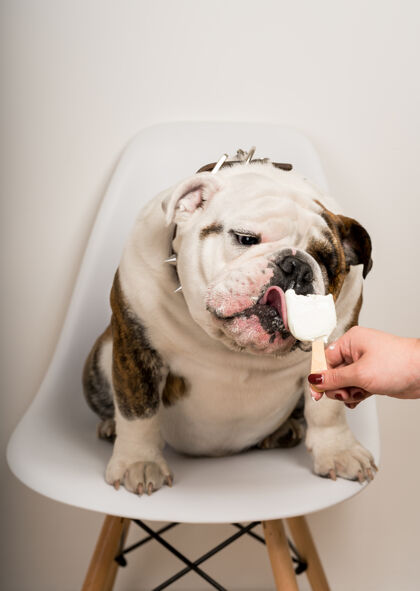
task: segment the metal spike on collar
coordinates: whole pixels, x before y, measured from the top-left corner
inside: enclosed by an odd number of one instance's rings
[[[247,157],[245,161],[245,165],[249,164],[251,161],[254,154],[256,150],[256,147],[254,146],[252,147],[251,147],[247,155]]]
[[[214,167],[211,171],[212,174],[215,174],[222,166],[229,156],[227,153],[224,153],[219,159],[215,166]]]
[[[173,264],[173,265],[176,264],[177,260],[177,256],[175,255],[176,254],[172,255],[168,258],[164,260],[164,263]]]
[[[182,285],[180,285],[176,290],[175,288],[174,293],[176,293],[182,291]]]

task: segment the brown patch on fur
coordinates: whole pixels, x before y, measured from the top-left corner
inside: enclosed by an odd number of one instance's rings
[[[151,417],[157,412],[159,405],[159,386],[162,379],[163,362],[159,354],[151,346],[139,318],[134,314],[125,301],[121,288],[118,271],[117,271],[111,292],[113,351],[113,384],[119,409],[124,417],[130,419]]]
[[[207,237],[212,234],[219,234],[223,232],[223,225],[220,223],[214,222],[208,226],[201,229],[200,234],[200,240],[204,240]]]
[[[103,420],[112,419],[114,415],[114,407],[111,387],[99,364],[100,353],[104,343],[112,338],[111,329],[110,324],[103,333],[98,337],[91,350],[86,360],[83,371],[82,379],[84,394],[89,407]]]
[[[372,247],[370,236],[364,228],[356,220],[340,215],[339,217],[339,228],[347,263],[349,265],[354,265],[363,264],[363,278],[365,278],[371,269],[373,264],[371,257]]]
[[[323,204],[316,200],[314,201],[323,209],[321,214],[328,227],[324,232],[324,240],[314,240],[309,246],[308,252],[319,262],[324,266],[328,275],[328,290],[337,299],[346,276],[350,269],[351,265],[363,264],[363,277],[365,278],[372,266],[370,237],[364,228],[354,219],[341,215],[337,215],[328,210]]]
[[[164,406],[167,407],[174,405],[176,402],[184,397],[188,394],[188,389],[184,378],[169,373],[167,377],[166,383],[162,395],[162,401]]]
[[[351,328],[358,325],[360,312],[363,302],[363,294],[360,294],[358,301],[357,301],[354,309],[350,319],[344,330],[344,332],[346,332]]]
[[[328,293],[332,293],[335,301],[337,299],[348,271],[346,267],[344,252],[340,241],[337,235],[331,229],[323,231],[323,239],[311,239],[306,250],[319,264],[323,273]]]

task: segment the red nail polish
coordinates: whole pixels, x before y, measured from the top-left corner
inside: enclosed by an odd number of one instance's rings
[[[357,391],[352,394],[352,398],[357,401],[360,401],[364,399],[365,398],[365,394],[361,391]]]
[[[322,384],[324,380],[324,376],[321,374],[311,374],[308,376],[308,380],[310,384],[317,385]]]
[[[344,400],[342,395],[340,394],[336,394],[335,396],[335,400],[336,399],[340,401],[343,401]]]
[[[351,409],[354,409],[356,406],[356,404],[352,403],[345,403],[345,406]]]

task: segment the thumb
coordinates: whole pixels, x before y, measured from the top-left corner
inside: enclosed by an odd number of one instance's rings
[[[351,364],[338,367],[314,374],[308,375],[308,380],[312,387],[321,392],[354,386],[360,386],[357,377],[357,362]]]

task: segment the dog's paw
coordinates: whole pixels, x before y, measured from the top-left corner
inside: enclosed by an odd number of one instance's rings
[[[160,488],[165,484],[172,487],[173,478],[169,470],[163,470],[161,466],[155,462],[145,462],[139,461],[129,466],[124,475],[124,485],[129,491],[140,495],[144,493],[151,494]]]
[[[302,440],[305,434],[305,426],[303,422],[291,417],[285,422],[278,429],[258,443],[257,447],[261,449],[288,448],[297,446]]]
[[[98,424],[97,429],[97,435],[99,439],[107,440],[113,442],[116,436],[116,425],[114,419],[104,419]]]
[[[108,464],[105,477],[106,481],[117,489],[123,484],[128,491],[141,495],[146,492],[149,495],[161,488],[165,484],[172,487],[173,477],[165,460],[161,457],[155,461],[140,461],[132,462],[113,456]]]
[[[321,433],[310,433],[307,442],[308,449],[312,452],[314,460],[314,472],[320,476],[332,478],[334,481],[337,476],[351,480],[358,480],[359,482],[370,481],[374,478],[375,473],[378,469],[374,461],[372,454],[359,443],[353,435],[350,430],[346,430],[335,434],[335,435],[330,432],[323,438]]]

